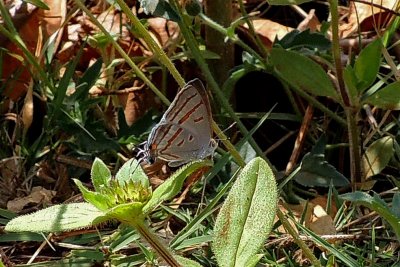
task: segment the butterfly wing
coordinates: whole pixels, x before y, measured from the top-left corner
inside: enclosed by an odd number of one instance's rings
[[[152,158],[158,157],[169,162],[169,166],[177,166],[196,159],[201,159],[211,154],[215,148],[215,143],[212,139],[211,118],[211,109],[206,90],[199,79],[195,79],[186,84],[179,92],[163,116],[160,122],[153,129],[148,140],[148,147]]]
[[[189,162],[193,160],[198,159],[198,154],[202,148],[202,144],[195,138],[195,134],[184,128],[179,125],[168,123],[156,125],[158,126],[153,129],[151,136],[149,139],[149,146],[151,157],[155,158],[157,157],[164,160],[168,162],[170,166],[177,166]]]
[[[170,123],[179,125],[188,130],[197,134],[205,140],[210,140],[212,132],[211,123],[211,118],[212,118],[210,105],[207,93],[203,85],[199,79],[194,79],[186,84],[178,93],[168,109],[165,113],[160,123]]]

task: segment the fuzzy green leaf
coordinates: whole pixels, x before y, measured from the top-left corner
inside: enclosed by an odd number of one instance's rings
[[[116,175],[116,179],[121,185],[129,181],[140,182],[143,186],[144,187],[149,187],[149,180],[137,160],[132,158],[123,165],[119,170]]]
[[[110,171],[104,162],[100,159],[96,157],[93,163],[91,170],[91,177],[93,185],[96,191],[99,192],[101,188],[107,186],[108,182],[111,180],[112,176]]]
[[[367,207],[375,211],[387,221],[392,227],[399,240],[400,240],[400,218],[395,216],[385,203],[381,203],[384,201],[376,193],[373,197],[368,194],[364,192],[356,191],[358,192],[349,193],[341,195],[342,199],[350,201],[358,205],[362,205]]]
[[[171,199],[179,193],[182,188],[183,183],[188,176],[199,168],[208,166],[212,166],[212,161],[208,160],[203,160],[199,161],[195,161],[185,165],[179,169],[169,178],[154,191],[152,197],[143,209],[144,215],[151,211],[159,205],[164,201]]]
[[[380,173],[387,165],[392,157],[394,153],[393,145],[395,140],[390,136],[385,136],[375,141],[368,147],[363,156],[362,162],[364,177],[367,178]]]
[[[400,110],[400,81],[397,81],[392,83],[381,89],[375,93],[367,97],[363,102],[364,103],[370,104],[375,106],[376,107],[388,110]]]
[[[277,191],[275,178],[271,169],[263,159],[259,158],[255,158],[247,164],[232,187],[221,209],[216,221],[214,232],[214,241],[212,247],[218,263],[222,267],[231,267],[235,266],[240,267],[249,265],[253,266],[254,260],[261,247],[271,230],[276,211],[277,199]]]
[[[87,189],[79,180],[75,179],[73,179],[73,180],[79,189],[82,194],[83,198],[88,202],[92,204],[100,210],[104,211],[108,209],[109,205],[107,205],[108,203],[108,197],[102,194],[97,192],[93,192]]]
[[[190,259],[177,255],[173,256],[176,258],[178,262],[181,266],[190,267],[202,267],[202,265]]]
[[[107,217],[109,217],[117,219],[122,222],[131,223],[137,221],[135,220],[143,221],[144,215],[143,217],[142,208],[144,204],[140,202],[130,202],[132,203],[122,204],[118,205],[111,209],[107,212]]]
[[[380,67],[381,60],[381,56],[382,42],[380,38],[378,38],[365,47],[360,53],[355,63],[354,68],[355,74],[358,80],[357,87],[358,91],[362,92],[370,86],[372,85],[376,78]]]
[[[91,204],[89,203],[73,203],[69,204],[56,205],[36,212],[31,214],[19,216],[13,219],[6,225],[5,230],[11,232],[19,232],[23,231],[36,232],[61,232],[88,227],[107,220],[104,213]]]
[[[330,79],[322,67],[307,57],[295,52],[286,50],[279,48],[272,48],[270,55],[271,62],[275,68],[275,71],[279,73],[285,80],[303,90],[317,96],[328,96],[338,100],[337,93]]]

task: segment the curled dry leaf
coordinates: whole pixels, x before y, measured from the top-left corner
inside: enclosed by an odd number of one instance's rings
[[[304,215],[304,225],[313,231],[317,234],[322,235],[329,235],[336,234],[336,228],[335,228],[332,215],[328,215],[323,206],[326,206],[326,197],[320,196],[308,202],[306,201],[302,201],[297,205],[291,204],[287,204],[279,203],[278,208],[285,214],[289,212],[293,214],[293,218],[299,223]],[[282,233],[287,233],[283,226],[278,227],[278,231]],[[332,207],[332,214],[336,214],[336,207]],[[293,222],[289,221],[295,229],[297,229]],[[276,221],[278,220],[276,217]]]
[[[319,20],[315,14],[315,9],[311,9],[307,15],[305,17],[302,22],[301,21],[297,27],[297,29],[300,31],[304,31],[308,29],[312,32],[316,31],[320,28],[321,24]]]

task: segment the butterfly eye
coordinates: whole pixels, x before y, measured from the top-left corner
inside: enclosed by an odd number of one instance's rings
[[[150,156],[151,157],[149,157],[145,160],[151,165],[155,163],[155,158]]]

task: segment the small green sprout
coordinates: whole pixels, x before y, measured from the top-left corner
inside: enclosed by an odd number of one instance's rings
[[[75,203],[56,205],[30,214],[17,217],[13,219],[6,225],[5,230],[11,232],[29,231],[34,232],[59,232],[88,227],[110,220],[116,219],[135,228],[140,235],[145,239],[170,266],[180,266],[181,259],[177,261],[172,254],[151,230],[147,226],[145,222],[146,216],[164,201],[171,199],[179,193],[182,188],[184,180],[194,171],[205,166],[211,166],[213,162],[206,160],[193,162],[184,166],[176,172],[153,192],[148,178],[136,160],[132,159],[125,163],[113,178],[109,169],[100,159],[96,158],[92,166],[91,177],[95,191],[91,191],[78,180],[74,179],[84,198],[88,203]]]

